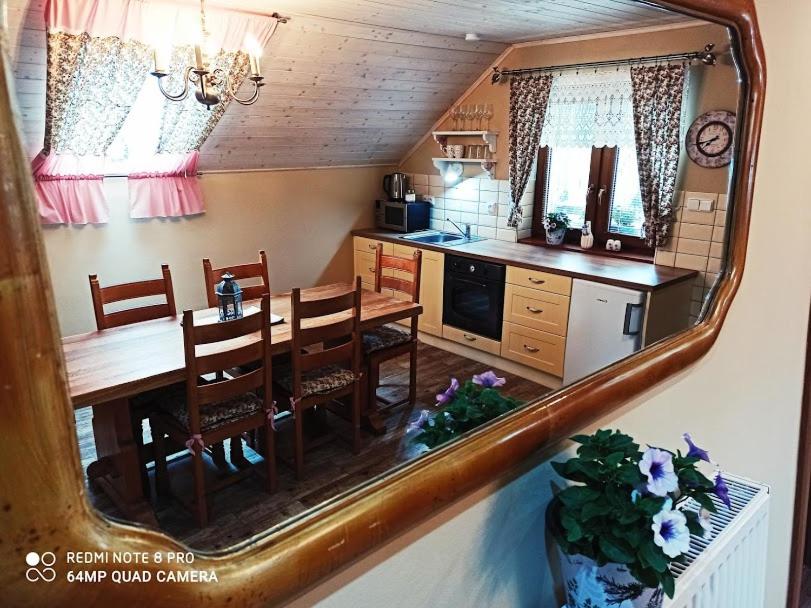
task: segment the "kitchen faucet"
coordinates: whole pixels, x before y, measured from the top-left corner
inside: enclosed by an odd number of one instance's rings
[[[452,224],[468,241],[471,237],[471,224],[465,224],[465,230],[462,230],[454,221],[449,218],[445,219]]]

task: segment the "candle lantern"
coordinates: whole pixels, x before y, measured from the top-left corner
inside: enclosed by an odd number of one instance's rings
[[[242,318],[243,314],[242,303],[242,290],[238,284],[234,280],[234,275],[229,272],[222,275],[223,280],[217,286],[215,292],[218,299],[219,317],[219,321],[229,321]]]

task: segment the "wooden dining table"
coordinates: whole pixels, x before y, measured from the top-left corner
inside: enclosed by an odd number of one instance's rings
[[[88,467],[87,476],[99,485],[128,519],[157,526],[157,522],[145,494],[142,482],[139,454],[130,414],[130,398],[147,391],[185,381],[186,376],[181,315],[96,331],[67,337],[62,340],[71,399],[75,409],[93,407],[93,429],[98,459]],[[423,313],[421,305],[364,289],[361,306],[361,330],[368,330],[390,323],[415,317]],[[283,317],[284,321],[271,327],[272,354],[282,354],[291,351],[291,293],[271,296],[271,313]],[[353,289],[351,284],[338,283],[301,290],[303,300],[329,297]],[[217,322],[217,309],[195,311],[196,322]],[[328,318],[309,320],[310,325],[328,322]],[[245,306],[259,303],[246,302]]]

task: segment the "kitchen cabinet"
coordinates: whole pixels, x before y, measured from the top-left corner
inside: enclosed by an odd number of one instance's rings
[[[451,326],[445,325],[443,328],[443,338],[475,349],[495,355],[499,355],[501,351],[501,342],[465,331]]]
[[[440,337],[442,336],[443,280],[444,274],[444,253],[429,250],[422,250],[420,301],[424,309],[418,323],[419,330],[425,333]],[[354,264],[355,274],[361,277],[364,289],[374,290],[375,282],[375,250],[379,241],[362,237],[354,237]],[[384,254],[404,258],[411,258],[417,248],[384,242]],[[386,270],[386,274],[410,280],[412,275],[398,270]],[[390,296],[406,299],[408,295],[392,290],[383,290]],[[401,323],[410,327],[410,321]]]
[[[563,376],[568,329],[572,282],[571,278],[541,271],[508,266],[506,276],[504,318],[500,356],[558,377]]]

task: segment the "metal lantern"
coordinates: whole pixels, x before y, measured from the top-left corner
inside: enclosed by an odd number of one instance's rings
[[[227,271],[222,277],[223,281],[217,285],[215,292],[218,299],[219,321],[229,321],[242,318],[243,314],[242,301],[242,290],[238,284],[234,280],[234,275]]]

